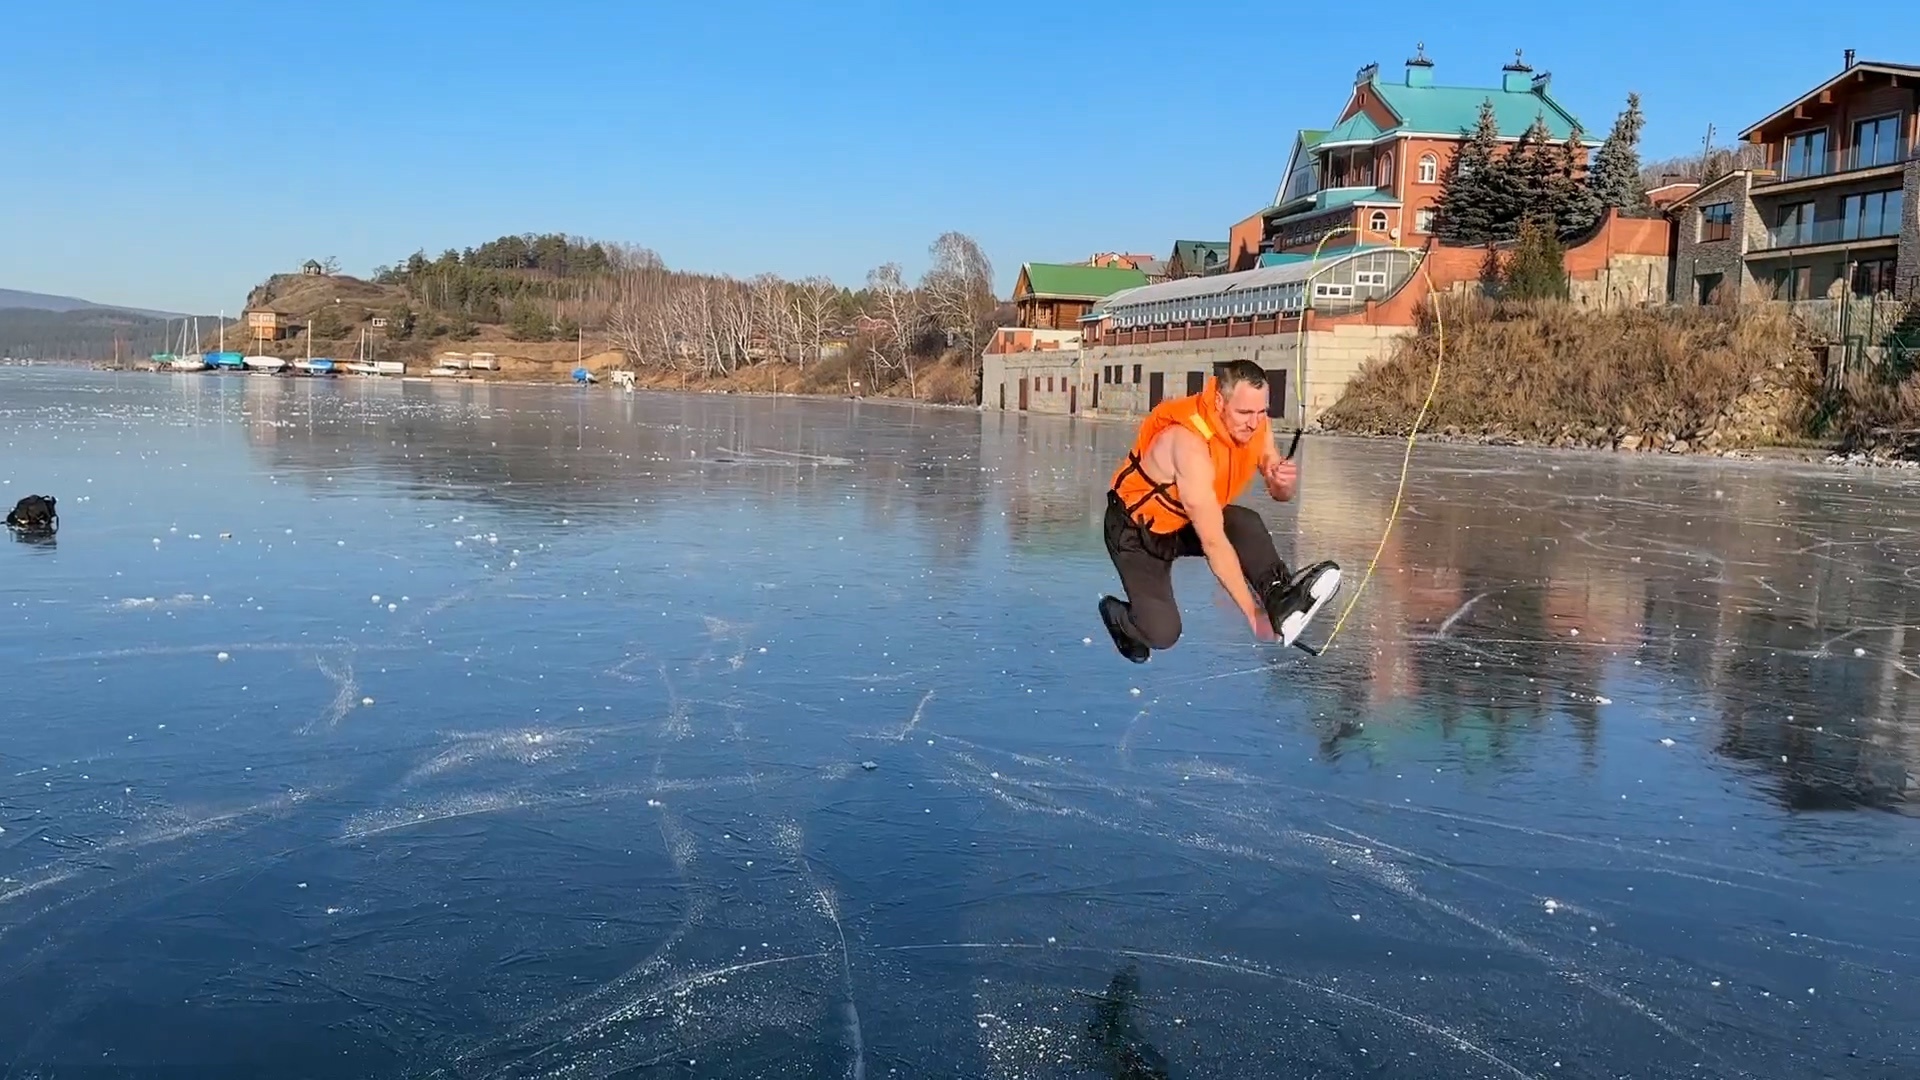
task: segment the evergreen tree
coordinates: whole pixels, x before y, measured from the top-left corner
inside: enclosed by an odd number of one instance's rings
[[[1536,218],[1521,223],[1518,233],[1519,239],[1504,269],[1500,291],[1502,296],[1513,299],[1565,299],[1568,295],[1568,280],[1564,265],[1564,250],[1547,221]]]
[[[1625,214],[1643,213],[1648,209],[1637,146],[1644,123],[1637,93],[1629,93],[1626,107],[1617,117],[1612,129],[1597,153],[1590,182],[1602,206],[1619,208]]]
[[[1495,169],[1499,135],[1492,104],[1489,99],[1482,102],[1475,128],[1466,141],[1457,147],[1450,159],[1434,204],[1436,234],[1442,242],[1453,244],[1474,244],[1493,238],[1496,221],[1496,197],[1490,186]]]
[[[1551,200],[1556,209],[1559,236],[1563,239],[1584,234],[1598,222],[1604,208],[1600,198],[1583,169],[1587,154],[1581,129],[1576,125],[1565,142],[1558,147],[1553,175]]]
[[[1531,218],[1555,221],[1547,227],[1557,229],[1556,186],[1554,182],[1558,150],[1553,144],[1543,116],[1538,117],[1501,158],[1491,177],[1495,209],[1495,238],[1512,239],[1518,236],[1521,224]]]

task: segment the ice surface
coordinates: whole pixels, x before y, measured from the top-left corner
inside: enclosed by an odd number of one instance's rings
[[[1353,614],[1323,659],[1252,643],[1198,561],[1176,571],[1187,636],[1142,668],[1115,655],[1094,610],[1115,579],[1098,540],[1103,486],[1130,434],[1127,425],[861,403],[245,376],[86,375],[31,368],[0,373],[0,497],[54,493],[63,515],[56,544],[0,544],[0,650],[10,672],[0,733],[0,1058],[19,1076],[95,1071],[334,1077],[887,1076],[1912,1077],[1920,1067],[1916,690],[1920,688],[1916,481],[1906,474],[1422,445],[1403,514]],[[1397,443],[1307,439],[1296,505],[1253,496],[1291,560],[1339,559],[1350,584],[1306,636],[1322,641],[1378,543],[1400,462]]]

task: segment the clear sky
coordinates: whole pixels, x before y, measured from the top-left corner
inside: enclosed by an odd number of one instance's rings
[[[1216,239],[1271,198],[1296,128],[1330,124],[1364,63],[1393,76],[1422,39],[1440,84],[1493,85],[1516,47],[1590,129],[1603,136],[1630,89],[1643,96],[1646,158],[1697,151],[1710,122],[1719,142],[1837,71],[1848,46],[1865,58],[1919,63],[1919,16],[1892,4],[1831,8],[1768,2],[1724,12],[1647,7],[1379,0],[1353,9],[1215,0],[1193,4],[1119,0],[1093,5],[994,2],[527,0],[337,0],[302,7],[248,0],[0,0],[0,138],[0,286],[178,311],[235,313],[251,285],[310,258],[337,257],[346,273],[519,231],[560,231],[648,245],[676,268],[750,275],[824,273],[850,286],[888,259],[916,277],[941,231],[960,229],[982,242],[1004,295],[1023,260],[1078,260],[1103,249],[1165,254],[1175,239]]]

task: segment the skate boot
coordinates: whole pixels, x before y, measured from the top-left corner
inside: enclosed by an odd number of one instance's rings
[[[1151,649],[1128,634],[1121,619],[1126,609],[1123,602],[1111,596],[1104,596],[1099,604],[1100,615],[1117,649],[1129,660],[1135,663],[1145,663],[1151,655]]]
[[[1288,579],[1269,584],[1264,597],[1265,607],[1274,630],[1283,645],[1292,646],[1322,606],[1338,592],[1341,578],[1340,568],[1333,561],[1323,561],[1303,569]]]

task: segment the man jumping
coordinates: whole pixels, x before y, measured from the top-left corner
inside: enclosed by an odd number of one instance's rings
[[[1293,498],[1298,470],[1275,447],[1267,415],[1269,392],[1264,371],[1248,360],[1226,362],[1200,393],[1163,402],[1147,415],[1126,458],[1112,478],[1104,524],[1105,542],[1128,599],[1104,596],[1098,611],[1119,651],[1132,662],[1145,663],[1154,649],[1170,649],[1181,635],[1181,616],[1172,591],[1171,568],[1176,557],[1203,556],[1258,638],[1293,644],[1312,617],[1339,588],[1341,571],[1329,560],[1290,575],[1261,517],[1249,507],[1229,504],[1258,471],[1276,502]]]

